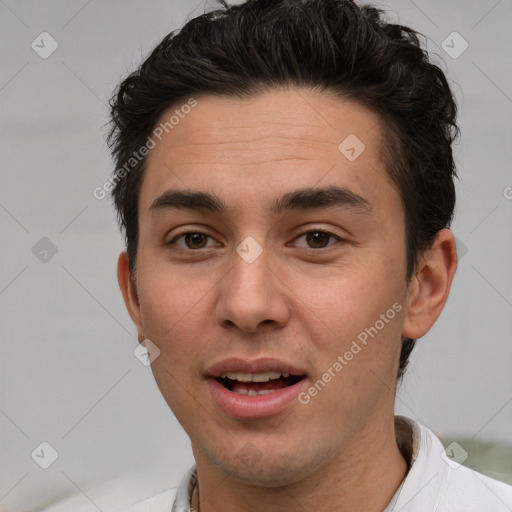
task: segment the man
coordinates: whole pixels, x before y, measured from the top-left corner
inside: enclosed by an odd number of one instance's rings
[[[457,133],[456,108],[447,80],[421,49],[413,29],[387,23],[379,10],[346,0],[252,0],[192,19],[180,32],[167,35],[138,70],[124,80],[112,102],[112,129],[109,140],[117,164],[112,193],[128,245],[118,261],[118,278],[126,306],[152,361],[152,370],[162,394],[190,438],[196,463],[176,491],[171,489],[134,506],[130,511],[204,512],[322,510],[380,512],[402,511],[475,512],[512,510],[512,488],[454,463],[445,453],[439,440],[422,424],[394,415],[394,394],[416,340],[428,332],[444,308],[457,264],[456,245],[450,227],[455,201],[452,143]]]

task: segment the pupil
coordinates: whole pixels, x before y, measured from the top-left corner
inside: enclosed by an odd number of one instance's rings
[[[204,247],[206,239],[205,235],[204,235],[200,233],[188,233],[185,238],[187,246],[195,245],[199,245],[201,247],[190,247],[193,248],[200,248]],[[202,241],[203,243],[200,242]]]
[[[312,232],[307,235],[308,244],[312,245],[316,247],[320,246],[321,247],[325,247],[328,240],[329,235],[326,234],[328,233],[318,232]],[[323,240],[326,243],[322,243]]]

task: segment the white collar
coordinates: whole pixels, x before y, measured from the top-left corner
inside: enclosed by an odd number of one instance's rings
[[[432,512],[436,510],[446,485],[449,466],[446,459],[444,447],[438,438],[426,427],[409,418],[402,416],[395,416],[395,424],[403,423],[412,429],[412,451],[409,471],[390,502],[383,512],[399,511],[404,512],[408,510],[416,512]]]

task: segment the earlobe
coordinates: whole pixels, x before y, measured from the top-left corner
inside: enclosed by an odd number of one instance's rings
[[[446,303],[457,266],[457,255],[455,237],[449,229],[442,229],[437,234],[431,249],[427,250],[421,257],[417,269],[410,282],[407,303],[407,310],[402,333],[405,338],[417,339],[425,335],[433,325],[441,313]]]
[[[143,332],[141,321],[140,306],[136,288],[131,277],[129,267],[129,258],[127,252],[123,251],[119,255],[117,267],[117,275],[118,281],[126,307],[131,318],[135,325],[139,334]]]

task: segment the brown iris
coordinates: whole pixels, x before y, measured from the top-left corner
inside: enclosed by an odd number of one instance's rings
[[[201,233],[186,233],[185,236],[185,242],[187,246],[192,249],[199,249],[205,246],[207,242],[207,236]]]
[[[309,245],[314,248],[319,248],[325,247],[328,243],[330,236],[329,234],[324,232],[318,231],[313,231],[306,234],[306,239]]]

